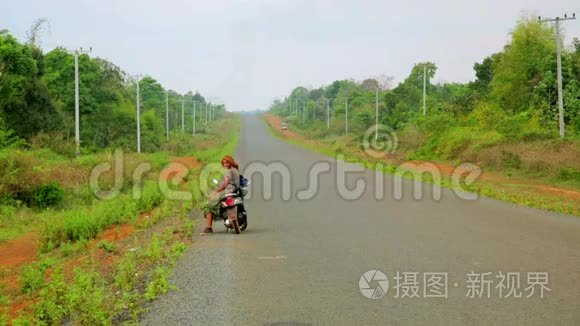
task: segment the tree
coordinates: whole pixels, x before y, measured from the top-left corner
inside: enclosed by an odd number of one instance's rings
[[[378,89],[380,89],[379,87],[379,83],[376,79],[368,78],[370,79],[366,79],[361,82],[361,87],[365,90],[370,92],[374,92]]]
[[[31,28],[27,35],[27,43],[22,44],[9,34],[0,31],[0,146],[19,143],[16,136],[26,140],[55,138],[69,141],[74,131],[75,113],[74,56],[63,48],[57,47],[45,55],[37,45],[39,41],[38,35],[47,21],[39,18]],[[119,147],[127,149],[135,149],[136,137],[136,119],[135,102],[136,84],[132,81],[126,81],[127,77],[120,67],[107,60],[83,54],[79,56],[79,80],[81,145],[84,150],[94,151],[108,147]],[[141,80],[142,144],[145,151],[157,151],[165,137],[165,88],[151,76],[146,76]],[[169,90],[170,124],[173,128],[181,124],[181,100],[184,96]],[[201,94],[189,92],[185,96],[204,103],[205,99]],[[221,106],[216,108],[216,117],[226,109]],[[50,133],[41,137],[35,137],[40,133]],[[190,118],[186,123],[192,123]]]
[[[144,111],[151,110],[155,111],[160,117],[164,111],[165,105],[165,91],[161,85],[155,79],[150,76],[146,76],[141,79],[140,84],[140,89],[142,101],[142,107]]]
[[[544,115],[551,115],[548,108],[554,105],[554,98],[550,95],[554,89],[555,85],[552,81],[551,71],[556,71],[550,67],[555,65],[556,52],[554,38],[555,38],[554,29],[546,25],[540,23],[534,18],[520,20],[512,34],[512,40],[506,47],[502,56],[495,65],[493,78],[491,83],[492,91],[491,95],[507,112],[516,113],[528,110],[533,106],[540,107]],[[540,96],[531,96],[535,89]]]
[[[4,120],[9,127],[14,130],[19,137],[29,138],[36,133],[55,129],[59,126],[60,118],[53,106],[46,85],[40,78],[42,71],[37,68],[43,65],[43,56],[41,51],[33,45],[23,45],[19,43],[10,35],[1,35],[0,40],[0,108]]]
[[[494,65],[501,60],[502,53],[496,53],[487,57],[480,63],[475,62],[474,67],[476,76],[476,80],[473,85],[480,91],[485,92],[489,91],[489,85],[493,79],[494,73]]]
[[[31,48],[18,43],[16,39],[10,35],[0,35],[0,110],[4,110],[8,106],[17,102],[22,101],[24,85],[27,77],[32,77],[37,71],[36,61],[33,59]]]
[[[40,47],[39,35],[42,30],[43,26],[46,25],[50,30],[50,25],[49,21],[45,18],[38,18],[33,24],[29,30],[26,34],[27,38],[27,42],[29,46],[36,47]]]

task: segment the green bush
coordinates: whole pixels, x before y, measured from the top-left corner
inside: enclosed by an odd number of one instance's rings
[[[125,292],[130,291],[134,289],[138,281],[138,277],[136,275],[138,271],[137,262],[137,256],[133,253],[128,253],[126,260],[117,266],[117,270],[115,274],[114,281],[115,287],[121,291]]]
[[[565,181],[569,181],[573,180],[576,181],[580,181],[580,171],[573,168],[567,167],[569,168],[564,168],[560,169],[558,176],[559,179]]]
[[[34,193],[32,197],[32,202],[33,206],[41,208],[45,208],[57,205],[57,204],[61,203],[64,198],[65,192],[62,186],[56,182],[50,182],[50,183],[40,186]]]
[[[0,148],[15,148],[22,147],[26,144],[25,143],[22,139],[19,139],[13,130],[4,130],[3,125],[4,125],[3,121],[0,120]]]
[[[31,138],[30,142],[33,149],[49,149],[54,152],[61,155],[71,158],[76,156],[76,144],[73,140],[69,139],[61,132],[55,132],[51,133],[40,133]]]
[[[442,112],[436,112],[432,114],[425,116],[421,115],[417,115],[415,123],[419,131],[426,134],[439,135],[448,130],[453,126],[452,124],[457,120],[454,116],[448,113]]]
[[[111,317],[106,309],[105,296],[105,285],[104,281],[98,273],[85,271],[78,268],[74,270],[74,281],[70,288],[68,295],[68,300],[70,304],[70,308],[72,324],[85,325],[104,325],[108,324]]]
[[[506,139],[504,135],[496,131],[489,131],[482,134],[475,139],[474,138],[473,149],[474,151],[478,151],[481,149],[494,146],[501,143]]]
[[[64,278],[64,275],[61,269],[60,269],[51,274],[51,280],[46,287],[41,290],[39,295],[40,301],[34,306],[35,316],[37,321],[51,325],[60,325],[62,321],[70,311],[67,293],[68,293],[68,288]]]
[[[153,276],[153,280],[148,284],[147,289],[145,295],[146,299],[150,301],[161,295],[166,293],[174,287],[170,285],[168,280],[169,274],[170,276],[169,270],[165,267],[157,267],[154,272]]]
[[[479,128],[483,130],[494,130],[505,120],[506,116],[505,112],[499,108],[486,102],[481,102],[470,115],[476,121]]]
[[[521,158],[517,154],[505,151],[503,151],[502,154],[503,155],[502,160],[502,165],[507,168],[519,169],[521,167],[522,161],[521,163]]]
[[[470,128],[465,127],[453,129],[442,137],[439,143],[437,150],[438,154],[447,159],[453,159],[457,157],[462,152],[467,149],[473,140],[473,133],[474,131]]]
[[[136,200],[132,198],[132,194],[124,194],[114,199],[106,201],[99,201],[91,208],[84,208],[61,212],[55,212],[49,218],[49,222],[44,230],[43,239],[43,250],[49,250],[53,247],[57,247],[70,241],[76,241],[84,239],[92,239],[100,232],[112,225],[126,223],[136,218],[139,213],[147,211],[160,204],[163,199],[163,195],[154,182],[146,182],[140,199]]]
[[[45,268],[37,264],[30,264],[23,268],[20,280],[21,284],[21,288],[22,292],[26,293],[30,293],[41,288],[45,285],[44,272],[45,274]]]
[[[109,253],[111,253],[115,251],[115,244],[105,240],[102,240],[97,244],[97,248],[102,249]]]

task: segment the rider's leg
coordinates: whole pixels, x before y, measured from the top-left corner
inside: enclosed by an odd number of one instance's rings
[[[206,215],[206,224],[208,228],[212,229],[213,217],[211,212],[207,212]]]

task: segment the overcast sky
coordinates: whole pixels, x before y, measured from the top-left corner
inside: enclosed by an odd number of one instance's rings
[[[337,79],[353,78],[358,80],[383,74],[392,75],[398,83],[407,76],[414,63],[427,60],[434,62],[439,66],[435,81],[464,82],[474,79],[473,63],[502,48],[509,39],[509,34],[518,19],[527,14],[554,16],[576,11],[580,15],[580,0],[558,0],[398,1],[246,1],[142,0],[0,0],[0,29],[6,28],[22,40],[35,19],[44,17],[50,20],[50,32],[42,33],[42,47],[48,50],[60,45],[72,49],[82,46],[93,46],[93,55],[109,59],[128,73],[150,74],[165,86],[181,93],[198,90],[204,95],[219,98],[232,110],[265,109],[274,98],[287,94],[296,86],[316,87],[328,84]],[[580,20],[565,23],[567,45],[575,37],[580,37]]]

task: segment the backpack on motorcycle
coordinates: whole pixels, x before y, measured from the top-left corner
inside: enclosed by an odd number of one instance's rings
[[[248,186],[248,179],[244,177],[241,174],[240,177],[240,187],[243,188]]]

